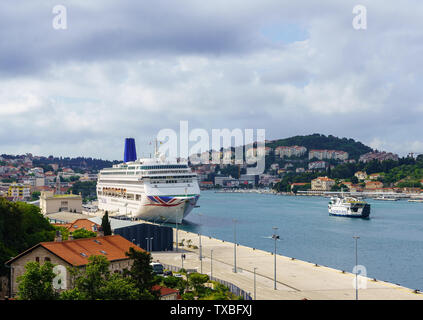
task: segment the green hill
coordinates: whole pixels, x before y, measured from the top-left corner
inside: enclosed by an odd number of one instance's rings
[[[316,134],[301,136],[296,136],[288,138],[276,140],[266,143],[266,146],[273,148],[275,148],[278,146],[291,146],[295,145],[307,147],[307,150],[316,149],[320,149],[339,150],[343,151],[348,152],[350,159],[358,159],[360,155],[373,151],[373,149],[367,146],[360,142],[353,140],[355,139],[340,138],[330,135],[326,136],[322,134],[318,134],[314,133]]]

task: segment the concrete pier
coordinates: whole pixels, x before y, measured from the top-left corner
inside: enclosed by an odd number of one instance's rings
[[[213,263],[212,268],[214,277],[228,281],[248,292],[254,297],[254,268],[256,268],[256,300],[296,300],[300,299],[321,300],[352,300],[356,299],[355,282],[355,274],[323,266],[317,266],[313,263],[303,261],[279,255],[276,255],[277,275],[276,291],[274,288],[274,255],[269,252],[238,245],[236,258],[237,272],[233,273],[234,263],[234,243],[228,242],[202,235],[201,238],[203,259],[202,264],[203,273],[210,275],[211,265],[211,250],[213,250]],[[390,283],[359,276],[358,281],[359,285],[358,300],[423,300],[423,293],[414,293],[414,290]],[[181,253],[185,253],[184,268],[196,269],[200,272],[201,264],[199,257],[199,249],[188,248],[186,240],[192,240],[191,244],[199,247],[199,235],[178,229],[178,238],[179,242],[184,239],[185,246],[179,246],[179,252],[153,252],[153,260],[176,266],[182,266]],[[176,229],[174,229],[174,239],[176,239]],[[360,284],[365,284],[365,289]]]

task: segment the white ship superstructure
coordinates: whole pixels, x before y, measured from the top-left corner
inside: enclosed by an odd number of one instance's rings
[[[328,210],[330,215],[339,216],[352,217],[365,218],[369,217],[370,213],[370,205],[362,200],[359,200],[353,197],[332,197],[328,205]]]
[[[192,172],[187,163],[170,162],[161,157],[140,159],[115,165],[111,168],[106,168],[100,171],[97,184],[98,205],[100,210],[108,211],[112,215],[118,215],[157,222],[180,223],[195,207],[200,195],[200,191],[196,173]]]

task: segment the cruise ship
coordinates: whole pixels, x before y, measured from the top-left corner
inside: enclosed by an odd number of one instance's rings
[[[100,171],[98,176],[97,187],[98,206],[100,210],[108,211],[111,215],[156,222],[179,223],[196,207],[200,194],[200,190],[196,173],[192,172],[187,163],[171,162],[167,161],[164,156],[157,153],[157,142],[154,158],[136,159],[135,142],[133,138],[126,138],[125,145],[124,162],[116,165],[111,168],[106,168]]]

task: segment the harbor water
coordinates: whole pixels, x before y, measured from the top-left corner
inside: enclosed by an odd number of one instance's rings
[[[271,237],[275,226],[281,239],[277,244],[277,253],[283,255],[351,272],[355,264],[355,235],[359,236],[358,243],[358,264],[364,266],[369,277],[390,282],[414,289],[423,290],[423,203],[412,203],[405,200],[397,201],[387,201],[367,200],[371,205],[370,219],[359,219],[329,216],[327,206],[329,198],[304,196],[284,196],[268,194],[246,193],[216,193],[212,191],[202,191],[199,203],[200,207],[195,209],[179,227],[184,230],[233,242],[236,236],[236,243],[268,251],[274,251],[274,241]]]

